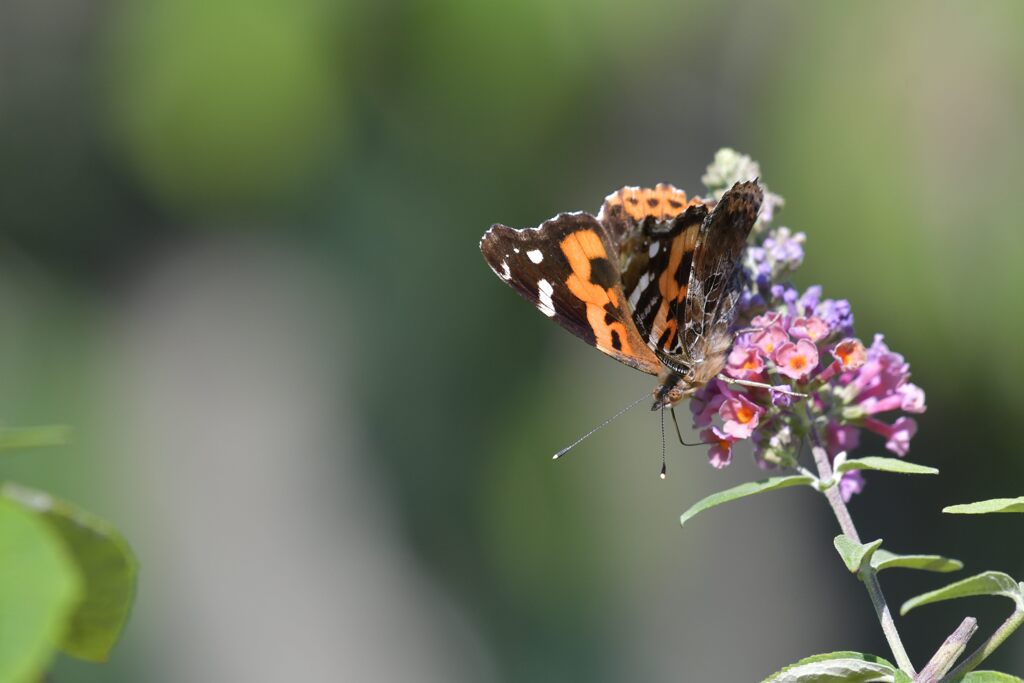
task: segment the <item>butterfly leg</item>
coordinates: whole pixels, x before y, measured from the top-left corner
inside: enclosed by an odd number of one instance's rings
[[[707,442],[687,443],[683,439],[676,415],[674,411],[674,405],[669,408],[671,414],[677,435],[680,444],[689,447],[694,446],[707,445]]]
[[[783,386],[733,378],[720,373],[717,378],[729,384],[760,388],[765,388],[780,393],[800,398],[806,398],[807,394],[796,392]]]

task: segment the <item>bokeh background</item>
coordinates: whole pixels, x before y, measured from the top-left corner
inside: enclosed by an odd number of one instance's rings
[[[775,3],[445,0],[363,3],[316,0],[5,0],[0,14],[0,417],[10,425],[73,424],[73,445],[5,458],[1,476],[55,491],[117,522],[143,562],[138,603],[124,639],[104,668],[58,659],[56,681],[750,681],[804,655],[838,648],[887,653],[866,596],[830,548],[835,525],[822,501],[805,491],[787,491],[721,508],[681,530],[677,515],[704,494],[759,475],[746,455],[721,473],[707,466],[703,450],[670,446],[669,480],[658,481],[660,438],[656,416],[635,410],[556,465],[549,454],[650,388],[650,379],[603,357],[542,318],[491,275],[476,247],[491,222],[531,226],[561,210],[591,209],[618,186],[666,181],[694,191],[716,148],[730,145],[760,160],[765,181],[788,202],[778,221],[808,234],[807,261],[795,280],[852,301],[862,337],[878,332],[908,357],[930,403],[909,457],[942,469],[942,477],[906,480],[876,475],[851,507],[865,538],[883,537],[893,551],[935,551],[1024,578],[1024,529],[1019,518],[947,518],[942,505],[1022,493],[1024,214],[1024,5],[1017,2]],[[899,622],[918,667],[968,612],[992,630],[1008,607],[984,600],[922,609]],[[883,581],[893,603],[946,582],[947,577],[892,573]],[[990,660],[993,666],[1024,674],[1024,646],[1019,635]]]

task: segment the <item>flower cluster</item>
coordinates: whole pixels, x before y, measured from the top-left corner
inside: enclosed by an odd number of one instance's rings
[[[756,460],[761,467],[795,466],[805,436],[819,441],[833,458],[858,447],[863,429],[883,437],[887,449],[903,457],[916,430],[916,422],[905,414],[887,422],[883,415],[897,412],[920,413],[925,411],[924,391],[909,381],[909,366],[901,355],[891,351],[878,334],[869,347],[854,336],[853,317],[848,300],[822,299],[822,287],[814,286],[801,293],[780,279],[802,263],[804,235],[782,227],[772,227],[762,214],[764,224],[749,247],[743,265],[746,284],[736,325],[737,335],[723,374],[731,378],[784,387],[808,396],[804,399],[764,387],[738,386],[717,378],[696,393],[689,404],[702,440],[710,444],[710,463],[719,469],[731,463],[733,447],[740,440],[751,439]],[[726,155],[722,164],[718,156],[705,177],[710,189],[748,178],[757,170],[753,162]],[[859,472],[847,472],[839,484],[844,500],[861,491],[865,483]]]

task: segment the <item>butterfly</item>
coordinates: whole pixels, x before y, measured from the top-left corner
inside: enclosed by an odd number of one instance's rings
[[[763,188],[757,180],[737,183],[718,200],[693,198],[668,183],[649,188],[625,187],[607,196],[597,216],[583,212],[562,213],[534,228],[518,230],[496,223],[483,236],[479,246],[488,265],[503,280],[544,314],[589,344],[626,365],[659,377],[653,393],[652,411],[672,407],[717,377],[725,366],[733,340],[732,328],[743,287],[741,259],[763,199]]]

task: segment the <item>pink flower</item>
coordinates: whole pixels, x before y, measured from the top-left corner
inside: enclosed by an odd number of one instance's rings
[[[833,457],[843,451],[850,452],[858,447],[860,433],[858,429],[851,425],[841,425],[834,421],[829,421],[825,427],[826,448],[827,452]]]
[[[758,425],[760,416],[765,409],[753,403],[743,395],[738,394],[722,403],[719,414],[724,421],[723,430],[725,434],[737,439],[749,438]]]
[[[773,326],[763,329],[753,334],[751,342],[763,352],[767,355],[771,355],[779,346],[788,341],[788,337],[784,330],[779,326],[773,325]]]
[[[829,334],[830,330],[827,324],[819,318],[815,317],[799,317],[794,319],[789,328],[789,333],[793,339],[806,339],[815,342],[823,338]]]
[[[862,401],[859,405],[861,413],[867,415],[872,415],[878,413],[901,409],[904,400],[903,396],[898,393],[893,393],[882,398],[868,397]]]
[[[902,398],[901,409],[907,412],[914,413],[923,413],[926,409],[924,391],[916,385],[911,383],[907,383],[900,386],[898,390]]]
[[[832,354],[841,365],[842,370],[846,371],[855,370],[863,366],[866,361],[866,351],[861,341],[854,338],[846,338],[838,343],[832,350]]]
[[[862,492],[866,484],[861,472],[855,470],[843,474],[839,483],[839,488],[840,494],[843,500],[848,503],[854,494],[858,494]]]
[[[781,323],[782,319],[782,313],[777,311],[769,311],[751,319],[751,327],[765,329]]]
[[[727,365],[730,375],[737,378],[745,379],[757,376],[764,370],[764,360],[757,346],[743,346],[736,344],[729,355]]]
[[[909,449],[910,441],[917,430],[917,423],[911,418],[902,415],[893,424],[889,425],[874,418],[867,418],[864,422],[865,427],[881,435],[887,439],[886,444],[887,449],[901,457],[905,456]]]
[[[776,349],[773,355],[773,359],[777,367],[779,373],[799,381],[804,379],[817,367],[819,358],[817,349],[814,344],[804,338],[796,342],[785,342]]]
[[[708,455],[710,464],[717,469],[722,469],[730,464],[732,455],[732,444],[737,440],[713,426],[700,432],[701,439],[706,443],[711,444]]]
[[[720,408],[727,398],[725,394],[717,392],[708,397],[709,388],[714,388],[717,382],[713,382],[693,396],[689,402],[690,409],[693,414],[693,422],[695,427],[705,427],[710,425],[714,416],[718,414]]]

